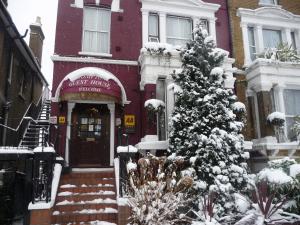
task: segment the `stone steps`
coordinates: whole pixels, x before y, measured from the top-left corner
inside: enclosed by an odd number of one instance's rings
[[[118,217],[118,207],[116,199],[116,193],[114,171],[105,171],[103,172],[73,172],[62,176],[59,187],[55,205],[53,211],[51,223],[57,225],[62,225],[66,224],[71,225],[84,224],[117,225]]]

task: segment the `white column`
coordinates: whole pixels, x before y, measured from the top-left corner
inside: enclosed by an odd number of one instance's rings
[[[285,42],[288,43],[289,46],[292,45],[291,30],[290,28],[286,28],[284,29],[285,35]]]
[[[260,25],[256,25],[255,27],[256,39],[257,53],[262,53],[264,50],[264,42],[263,35],[262,26]]]
[[[142,33],[143,43],[143,47],[148,41],[148,24],[149,12],[144,10],[142,10]]]
[[[108,108],[110,111],[110,166],[113,166],[114,158],[114,152],[115,136],[115,104],[113,103],[109,103],[111,104],[107,104]]]
[[[193,29],[197,28],[196,27],[199,22],[199,18],[195,17],[193,17]]]
[[[244,66],[248,66],[251,62],[250,52],[249,47],[248,30],[248,28],[247,24],[244,23],[242,24],[241,25],[243,37],[244,54],[245,59],[244,60]]]
[[[295,38],[296,46],[298,54],[300,53],[300,30],[295,30]]]
[[[72,103],[68,102],[67,123],[66,141],[65,154],[65,159],[67,168],[69,165],[69,157],[70,159],[69,154],[70,156],[69,152],[70,150],[69,146],[69,142],[71,137],[71,130],[72,120],[71,122],[72,116],[72,112],[75,106],[75,103]]]
[[[284,113],[285,113],[285,109],[284,102],[283,92],[285,88],[285,85],[279,84],[274,87],[275,101],[276,112],[277,111]]]
[[[165,43],[167,42],[166,31],[166,13],[159,13],[159,25],[160,41],[161,43]]]
[[[216,20],[215,17],[214,19],[210,19],[209,22],[209,33],[214,39],[216,43],[217,46],[216,31],[216,23],[215,25]]]
[[[120,11],[120,0],[113,0],[111,5],[111,9],[113,12],[117,12]]]
[[[254,97],[254,101],[255,113],[256,121],[257,137],[260,138],[261,138],[260,121],[260,120],[258,108],[259,107],[258,104],[257,93],[254,92],[253,97]]]

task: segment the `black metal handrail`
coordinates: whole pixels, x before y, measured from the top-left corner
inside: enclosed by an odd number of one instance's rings
[[[33,173],[33,193],[32,202],[33,204],[37,202],[44,202],[48,203],[51,199],[51,190],[55,160],[55,153],[51,152],[39,152],[34,154]]]

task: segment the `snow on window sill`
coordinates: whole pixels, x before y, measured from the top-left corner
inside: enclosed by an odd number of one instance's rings
[[[275,137],[269,136],[268,137],[257,139],[253,139],[253,150],[273,150],[288,149],[290,150],[295,149],[299,149],[299,141],[286,142],[282,143],[278,143]]]
[[[112,54],[107,53],[103,53],[89,52],[80,52],[77,54],[82,55],[92,56],[105,57],[112,57]]]

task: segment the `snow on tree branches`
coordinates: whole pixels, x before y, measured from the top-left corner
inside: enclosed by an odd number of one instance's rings
[[[245,160],[250,156],[244,152],[244,141],[241,131],[243,127],[243,123],[237,120],[233,107],[237,107],[236,101],[236,97],[231,89],[225,89],[223,84],[225,76],[224,71],[221,67],[227,53],[223,50],[216,48],[214,40],[198,27],[194,32],[195,39],[187,44],[187,48],[181,51],[181,55],[183,64],[181,72],[172,74],[175,82],[182,89],[177,94],[174,111],[171,122],[171,126],[169,152],[181,156],[185,159],[191,161],[191,166],[195,169],[197,176],[196,180],[199,184],[200,193],[204,193],[208,194],[212,192],[218,194],[218,198],[216,199],[218,212],[216,213],[219,217],[234,210],[233,197],[232,193],[244,190],[247,185],[247,165]]]

